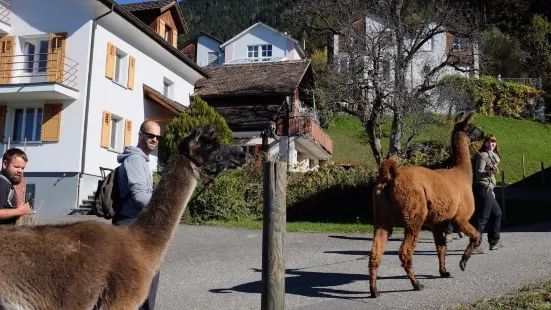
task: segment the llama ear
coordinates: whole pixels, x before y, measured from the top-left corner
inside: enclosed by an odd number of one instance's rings
[[[465,112],[463,111],[459,113],[458,113],[455,118],[455,123],[458,123],[463,116]]]
[[[474,110],[470,112],[465,119],[464,122],[469,123],[476,114],[476,113]]]

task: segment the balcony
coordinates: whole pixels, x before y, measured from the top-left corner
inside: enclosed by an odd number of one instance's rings
[[[302,147],[315,156],[320,159],[328,159],[333,152],[333,145],[332,141],[328,135],[324,133],[323,129],[309,116],[295,116],[290,119],[289,135],[300,138],[294,141],[301,147]],[[276,134],[280,136],[284,134],[283,120],[279,119],[277,122]]]
[[[78,63],[63,54],[57,53],[42,53],[40,54],[26,54],[11,56],[0,56],[0,95],[4,101],[43,100],[73,100],[78,98],[80,92],[76,89],[78,74]]]
[[[11,15],[11,3],[6,0],[0,0],[0,36],[6,35],[10,33],[11,27],[11,23],[10,19]]]

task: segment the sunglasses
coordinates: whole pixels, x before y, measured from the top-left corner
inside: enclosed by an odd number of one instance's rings
[[[157,138],[157,140],[160,140],[162,137],[163,136],[157,135],[143,131],[140,131],[149,139]]]

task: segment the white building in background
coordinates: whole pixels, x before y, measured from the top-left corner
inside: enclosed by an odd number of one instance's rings
[[[158,120],[163,126],[187,106],[196,81],[209,75],[176,48],[177,37],[188,30],[176,0],[153,1],[121,6],[110,0],[39,0],[13,1],[7,5],[0,0],[0,46],[0,130],[4,151],[9,147],[19,147],[27,152],[29,159],[26,171],[27,191],[35,195],[35,207],[39,215],[57,215],[68,214],[92,194],[101,175],[100,167],[111,168],[118,166],[116,159],[126,145],[136,145],[139,126],[146,119]],[[153,154],[150,167],[155,171],[157,154]]]

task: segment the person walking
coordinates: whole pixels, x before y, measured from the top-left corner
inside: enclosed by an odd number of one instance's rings
[[[491,134],[484,139],[483,144],[475,156],[475,166],[474,173],[473,192],[475,200],[475,215],[473,219],[474,225],[482,237],[483,232],[486,226],[488,230],[487,235],[490,250],[497,250],[503,247],[504,245],[500,238],[502,211],[495,197],[494,188],[496,185],[496,180],[495,176],[498,172],[498,165],[501,159],[497,140],[495,135]],[[473,253],[485,253],[484,249],[481,244],[475,249]]]
[[[144,121],[141,125],[138,135],[139,137],[137,146],[129,146],[124,149],[123,153],[117,156],[117,160],[120,164],[118,179],[119,193],[122,205],[114,215],[112,221],[113,225],[128,227],[134,223],[150,200],[153,192],[153,179],[151,170],[149,166],[149,156],[155,149],[158,145],[160,137],[160,127],[158,123],[153,121]],[[153,310],[154,308],[160,273],[157,271],[151,283],[149,294],[146,300],[139,310]]]

